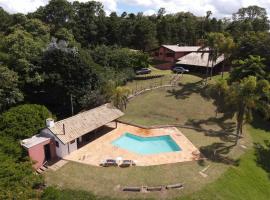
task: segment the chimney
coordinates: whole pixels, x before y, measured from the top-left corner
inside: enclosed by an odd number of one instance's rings
[[[63,122],[63,133],[65,136],[65,124]]]
[[[51,128],[54,127],[54,119],[50,118],[46,119],[46,126],[47,128]]]

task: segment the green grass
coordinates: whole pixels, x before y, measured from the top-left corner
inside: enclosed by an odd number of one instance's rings
[[[232,167],[223,175],[216,181],[206,186],[204,189],[197,193],[181,199],[198,199],[205,200],[203,199],[212,200],[228,200],[226,199],[235,200],[265,200],[269,199],[270,195],[270,182],[269,175],[261,167],[257,166],[255,154],[254,149],[250,149],[245,155],[241,157],[241,159],[239,167]],[[252,125],[248,126],[248,131],[251,135],[254,143],[263,143],[264,140],[270,140],[270,133],[264,130],[259,128],[254,128]],[[265,123],[270,123],[268,122],[262,122]]]
[[[124,121],[138,123],[136,124],[148,125],[173,124],[177,123],[184,124],[191,120],[206,120],[210,118],[215,118],[216,114],[215,109],[216,109],[212,101],[206,99],[199,93],[202,91],[202,87],[201,78],[191,75],[184,75],[179,81],[180,86],[175,88],[167,88],[161,89],[146,93],[141,96],[136,98],[129,103],[124,117],[122,118]],[[128,86],[133,88],[136,83],[132,82]]]
[[[172,74],[168,74],[163,76],[162,77],[150,79],[142,80],[138,80],[130,82],[128,82],[126,86],[130,88],[133,92],[138,91],[152,87],[157,86],[163,85],[166,84],[170,84],[170,82],[172,79],[174,75]]]
[[[222,156],[236,159],[241,156],[239,166],[228,165],[218,162],[209,160],[204,163],[198,162],[191,162],[157,166],[145,167],[138,167],[125,169],[113,168],[102,168],[70,162],[59,170],[55,172],[48,172],[46,175],[46,182],[50,185],[56,185],[61,188],[77,191],[82,190],[100,196],[109,196],[117,199],[121,197],[125,199],[132,198],[174,198],[187,200],[196,199],[211,199],[215,200],[240,199],[254,199],[263,200],[269,199],[270,193],[270,180],[267,173],[260,167],[256,163],[256,159],[252,145],[253,142],[263,143],[264,140],[270,140],[270,132],[269,124],[260,120],[257,115],[252,125],[246,126],[245,137],[240,144],[247,146],[247,150],[239,146],[230,148],[228,152],[223,152]],[[170,124],[174,123],[183,124],[188,124],[202,129],[200,132],[195,130],[179,128],[192,142],[197,147],[201,149],[208,147],[215,143],[220,143],[226,146],[231,146],[230,138],[224,137],[220,132],[233,126],[233,120],[226,120],[222,119],[220,113],[216,119],[215,107],[212,101],[204,98],[202,94],[202,89],[200,85],[200,78],[192,75],[184,75],[179,81],[179,86],[173,91],[168,91],[168,89],[161,89],[150,92],[136,98],[129,103],[126,113],[122,120],[144,125],[165,124]],[[185,183],[185,187],[183,191],[174,190],[163,193],[149,193],[145,194],[125,193],[119,191],[119,186],[163,185],[179,182]],[[207,178],[203,178],[198,172],[203,169],[210,164]],[[216,134],[211,135],[207,134],[207,130],[213,130]],[[135,85],[133,81],[130,85]]]
[[[165,61],[151,59],[150,65],[155,66],[155,65],[159,65],[164,64],[169,62]]]

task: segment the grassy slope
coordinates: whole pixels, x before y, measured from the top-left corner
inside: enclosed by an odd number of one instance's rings
[[[212,200],[228,200],[226,199],[235,200],[266,200],[270,198],[270,181],[269,176],[261,167],[257,166],[256,162],[256,158],[254,154],[254,149],[248,151],[245,155],[241,157],[240,166],[231,168],[223,175],[216,181],[208,185],[201,191],[190,196],[185,198],[180,198],[186,200],[197,199],[204,200],[202,199]],[[248,126],[248,130],[252,137],[254,143],[263,143],[264,140],[270,140],[270,133],[262,129],[253,127],[252,125]],[[263,123],[269,123],[267,122],[260,122]]]
[[[55,173],[51,173],[47,174],[46,178],[49,183],[58,185],[62,188],[67,188],[77,190],[93,191],[95,194],[104,196],[119,197],[119,192],[114,191],[116,185],[165,184],[171,182],[178,182],[184,180],[186,187],[182,192],[177,192],[173,191],[162,197],[178,197],[185,200],[198,199],[219,199],[223,200],[232,199],[256,199],[260,200],[269,199],[270,193],[270,182],[266,172],[256,165],[254,152],[251,148],[246,154],[242,156],[239,167],[231,167],[224,174],[220,176],[228,167],[224,165],[211,162],[211,167],[208,173],[209,177],[205,179],[198,175],[198,171],[204,167],[200,166],[195,163],[191,163],[162,166],[120,170],[116,168],[103,169],[75,163],[70,163]],[[200,80],[196,77],[187,74],[180,82],[188,85],[182,94],[189,96],[185,99],[175,99],[175,96],[166,94],[164,90],[160,90],[146,94],[130,103],[125,120],[131,121],[147,125],[152,124],[160,124],[176,122],[186,122],[190,117],[194,118],[191,112],[195,112],[205,109],[204,111],[196,115],[200,120],[208,117],[214,115],[213,108],[210,102],[206,102],[197,95],[195,90],[191,90],[195,86],[186,84],[198,81]],[[220,141],[218,137],[205,137],[204,134],[189,130],[180,129],[197,147],[206,145]],[[270,132],[262,131],[260,121],[252,126],[248,126],[248,130],[254,142],[258,142],[262,143],[265,139],[270,139]],[[160,198],[159,193],[145,194],[133,194],[121,193],[121,197],[149,197]],[[204,128],[221,128],[211,124],[204,124]],[[240,154],[239,150],[233,150],[232,154]],[[151,106],[147,106],[147,102],[151,102]],[[179,101],[185,104],[180,106]],[[251,143],[246,143],[249,148]],[[192,109],[183,110],[186,107]],[[191,195],[185,197],[182,195]],[[186,106],[190,104],[194,106]],[[218,177],[217,181],[214,177]],[[195,98],[198,101],[194,102]]]
[[[240,167],[232,167],[217,180],[209,184],[200,191],[186,197],[177,199],[186,200],[233,200],[268,200],[270,195],[270,181],[267,173],[256,165],[255,158],[253,150],[249,150],[246,154],[241,157]],[[53,178],[51,183],[55,183],[60,180],[62,187],[73,189],[74,191],[71,196],[70,192],[62,196],[75,198],[80,196],[80,190],[93,191],[97,194],[110,195],[101,191],[105,188],[108,193],[111,188],[107,188],[106,182],[108,182],[112,185],[115,185],[115,177],[119,177],[119,172],[117,172],[115,168],[108,169],[105,173],[100,169],[91,167],[74,163],[66,166],[55,174],[49,174],[49,178]],[[130,168],[121,175],[122,178],[126,176],[126,180],[133,182],[147,182],[151,183],[154,177],[158,177],[157,181],[164,181],[164,184],[168,179],[168,174],[164,174],[159,177],[155,175],[162,173],[161,167],[153,170],[151,167],[144,169],[144,176],[137,170],[137,172],[130,175]],[[254,142],[262,143],[265,140],[270,140],[270,132],[267,132],[257,127],[248,126],[248,130],[252,136]],[[185,168],[175,165],[171,166],[167,166],[166,172],[170,172],[170,174],[178,174],[177,171],[181,171],[182,173]],[[84,183],[86,179],[90,180],[93,179],[93,185],[85,185]],[[190,176],[197,180],[197,173],[192,170]],[[76,183],[76,181],[83,183],[83,187]],[[66,185],[65,181],[67,180],[72,185]],[[121,194],[121,197],[127,197],[126,194]],[[175,176],[176,181],[181,177]],[[196,186],[200,186],[201,182],[196,184]],[[178,194],[170,194],[170,196],[174,196]],[[87,176],[83,175],[85,170]],[[134,198],[137,195],[131,194]],[[109,174],[115,174],[111,177]],[[102,179],[97,179],[97,177],[101,177]],[[103,178],[104,182],[100,182]],[[185,188],[185,190],[189,190],[189,188]],[[90,192],[88,196],[92,196]],[[77,167],[80,167],[79,172]],[[93,176],[94,173],[98,176]],[[73,176],[72,180],[69,179]]]

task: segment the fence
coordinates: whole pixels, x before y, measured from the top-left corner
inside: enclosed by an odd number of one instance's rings
[[[146,92],[161,88],[172,87],[176,86],[177,82],[181,76],[180,74],[176,74],[171,77],[163,77],[155,79],[151,79],[139,81],[136,81],[132,88],[131,89],[131,95],[127,98],[130,100],[135,97],[140,95]],[[141,84],[139,83],[140,81],[141,83]]]

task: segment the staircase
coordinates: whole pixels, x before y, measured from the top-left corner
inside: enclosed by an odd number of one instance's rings
[[[47,170],[48,170],[48,165],[47,161],[44,163],[43,164],[40,168],[36,169],[36,171],[38,174],[42,174],[43,173]]]
[[[176,86],[178,81],[182,75],[183,74],[177,74],[175,75],[174,75],[170,82],[170,83],[172,86]]]

